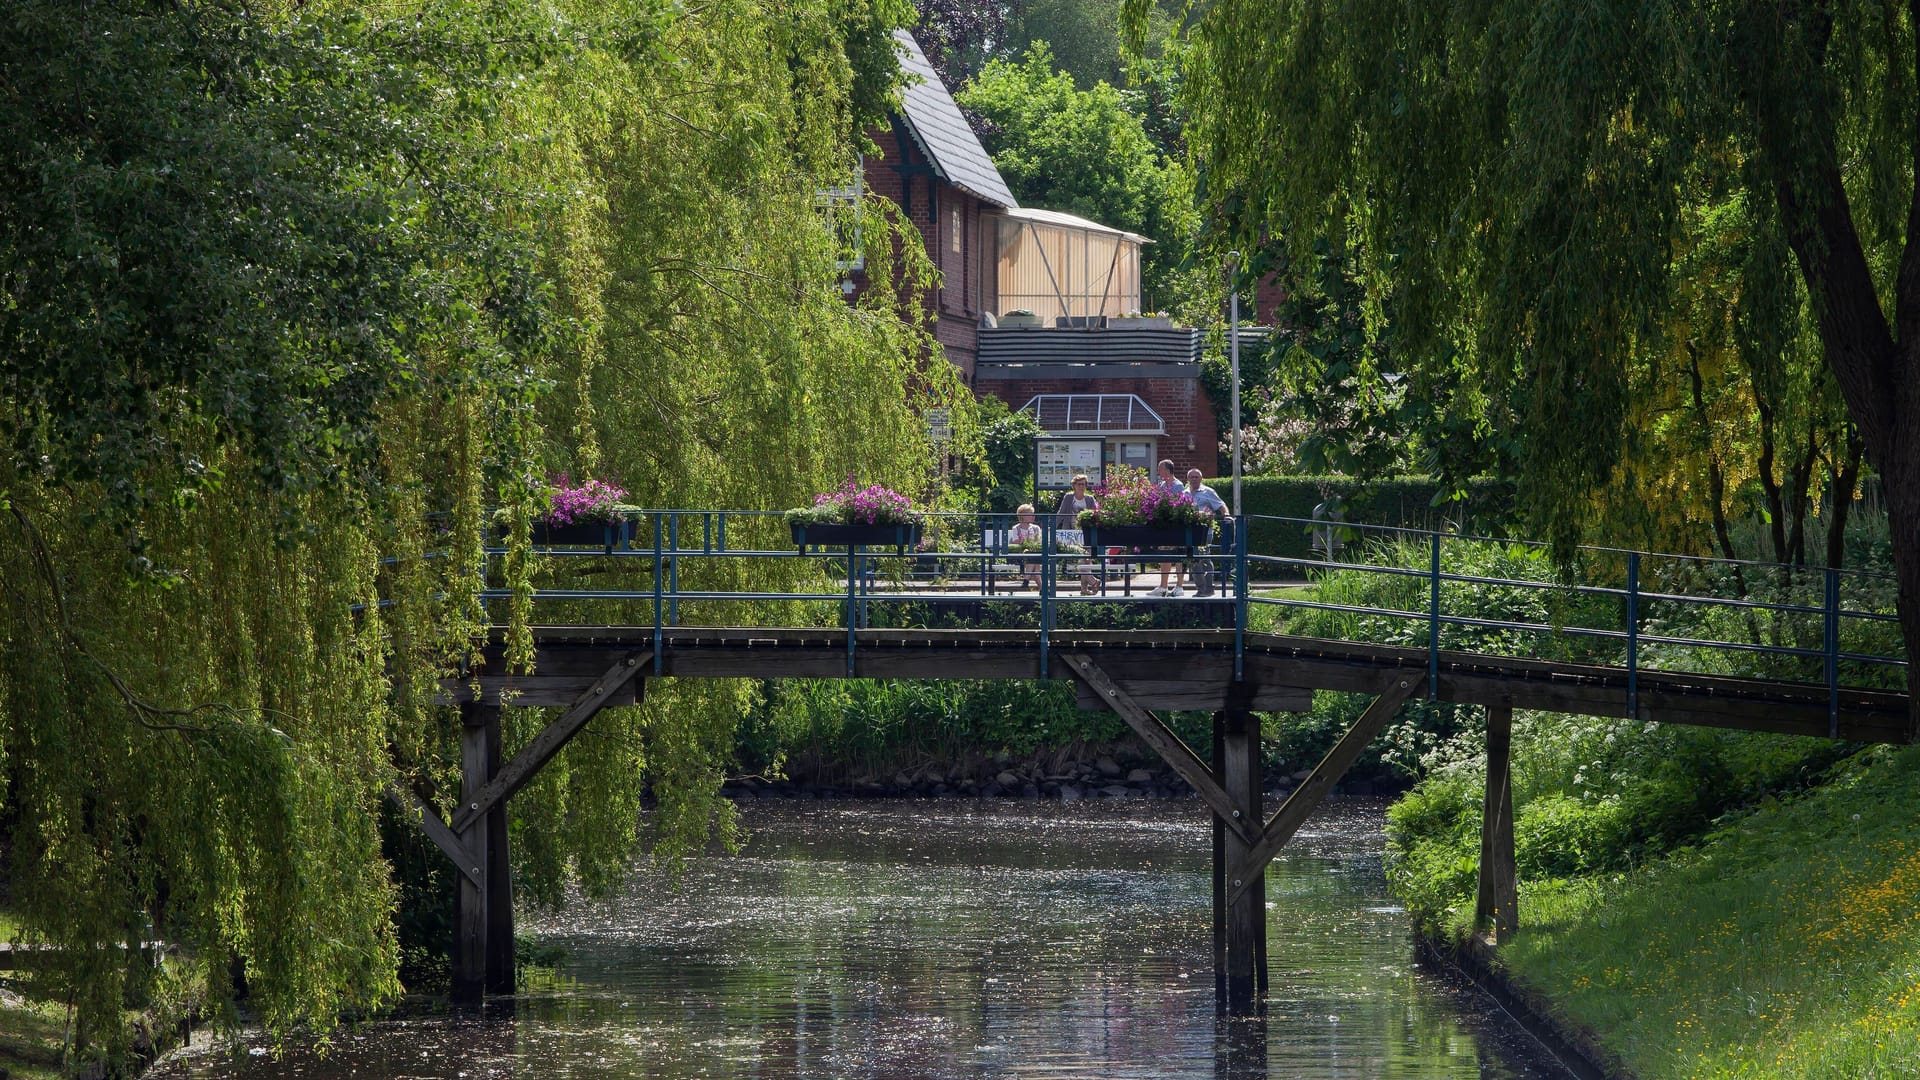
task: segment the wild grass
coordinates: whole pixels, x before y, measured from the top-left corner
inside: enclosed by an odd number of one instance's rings
[[[0,1074],[12,1080],[54,1080],[62,1075],[62,1050],[67,1034],[65,1008],[40,992],[31,973],[17,970],[0,972]]]
[[[1501,951],[1504,963],[1597,1032],[1645,1079],[1747,1077],[1882,1080],[1920,1076],[1920,835],[1920,749],[1878,748],[1844,762],[1829,782],[1789,801],[1769,801],[1664,859],[1625,873],[1574,880],[1522,880],[1521,930]]]

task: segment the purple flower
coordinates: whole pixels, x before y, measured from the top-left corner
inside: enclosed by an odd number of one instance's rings
[[[593,478],[578,486],[571,486],[567,474],[562,473],[552,478],[556,486],[549,495],[550,507],[543,520],[550,525],[564,526],[576,524],[608,522],[615,517],[617,506],[627,495],[625,489]]]
[[[861,486],[850,476],[838,489],[815,496],[814,503],[816,507],[831,508],[842,524],[911,524],[920,518],[909,498],[878,484]]]

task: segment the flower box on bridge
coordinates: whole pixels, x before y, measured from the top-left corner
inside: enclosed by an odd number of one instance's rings
[[[1108,547],[1135,548],[1143,552],[1153,550],[1183,549],[1190,555],[1208,543],[1210,529],[1203,525],[1155,526],[1150,525],[1094,525],[1087,528],[1086,533],[1090,550],[1096,554],[1103,553]]]
[[[631,539],[633,524],[630,519],[623,517],[611,521],[579,522],[563,525],[537,520],[532,523],[531,538],[533,546],[537,548],[576,547],[596,547],[610,553],[617,547],[625,547]]]
[[[805,524],[789,523],[793,541],[803,552],[809,546],[832,547],[891,547],[902,553],[920,542],[921,526],[917,524]]]

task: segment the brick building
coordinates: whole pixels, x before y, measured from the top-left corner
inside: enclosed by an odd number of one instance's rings
[[[900,111],[893,116],[889,129],[868,132],[883,154],[863,159],[862,178],[865,188],[896,203],[921,234],[923,246],[941,274],[941,283],[927,305],[935,317],[935,336],[970,386],[973,382],[978,330],[983,316],[998,309],[994,213],[1016,207],[1016,201],[948,91],[910,34],[898,31],[903,71],[909,76]]]
[[[1117,462],[1146,466],[1162,457],[1212,473],[1217,463],[1218,423],[1199,379],[1199,331],[1140,316],[1140,248],[1146,238],[1067,214],[1019,206],[973,130],[911,35],[900,32],[901,62],[911,81],[888,128],[869,133],[883,153],[864,159],[860,178],[866,189],[895,202],[918,229],[942,280],[929,304],[944,352],[976,393],[996,395],[1012,408],[1032,411],[1047,435],[1098,444],[1102,466]]]

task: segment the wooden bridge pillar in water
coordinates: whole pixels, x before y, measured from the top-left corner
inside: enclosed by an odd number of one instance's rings
[[[451,998],[457,1004],[476,1004],[486,994],[512,994],[516,988],[511,871],[505,798],[496,798],[487,806],[481,806],[488,784],[497,778],[502,768],[502,706],[496,702],[468,702],[461,705],[462,733],[462,804],[472,814],[469,823],[457,834],[478,873],[458,875],[457,884]]]
[[[1225,821],[1216,820],[1215,830],[1225,843],[1216,846],[1215,879],[1222,886],[1215,889],[1215,932],[1225,936],[1215,944],[1216,964],[1224,959],[1224,968],[1215,976],[1219,1010],[1230,1016],[1249,1016],[1263,1011],[1267,986],[1264,884],[1265,862],[1260,863],[1252,881],[1237,877],[1248,864],[1253,845]],[[1214,713],[1216,778],[1226,794],[1238,819],[1257,824],[1262,821],[1262,778],[1259,719],[1244,709]]]
[[[1413,692],[1413,676],[1393,673],[1370,705],[1270,819],[1262,819],[1258,718],[1246,707],[1233,707],[1214,713],[1214,756],[1210,768],[1169,728],[1086,653],[1067,652],[1060,659],[1091,691],[1092,697],[1118,713],[1146,745],[1193,786],[1214,816],[1214,952],[1218,1008],[1228,1016],[1253,1016],[1262,1012],[1267,988],[1264,883],[1266,867]],[[1229,706],[1258,700],[1262,689],[1238,682],[1228,691]],[[1303,689],[1283,709],[1309,707],[1312,693]]]
[[[1489,706],[1486,715],[1486,744],[1487,764],[1482,836],[1476,898],[1476,929],[1491,933],[1496,943],[1505,940],[1518,926],[1517,877],[1515,864],[1514,821],[1511,786],[1510,758],[1512,706]]]
[[[455,1005],[478,1005],[486,994],[512,994],[517,990],[507,801],[557,755],[601,708],[613,704],[640,703],[644,698],[644,680],[639,673],[653,654],[645,649],[628,651],[601,674],[587,678],[569,676],[549,681],[493,675],[448,685],[448,693],[466,695],[473,682],[479,685],[478,697],[461,701],[461,793],[452,818],[445,818],[421,793],[396,787],[387,792],[388,799],[444,853],[458,871],[450,996]],[[518,705],[567,705],[565,711],[503,764],[501,723],[503,698],[510,693]]]

